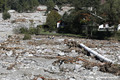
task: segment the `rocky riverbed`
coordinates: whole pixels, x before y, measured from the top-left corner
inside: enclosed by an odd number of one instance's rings
[[[113,41],[99,40],[84,39],[68,37],[58,36],[53,37],[55,38],[50,38],[47,36],[41,36],[43,35],[37,36],[32,36],[32,40],[21,40],[23,39],[23,35],[15,35],[6,39],[4,42],[0,43],[0,80],[120,80],[120,70],[119,68],[111,67],[111,70],[114,69],[114,71],[109,71],[108,67],[106,66],[108,70],[102,70],[106,68],[104,67],[100,67],[98,66],[103,66],[105,63],[98,60],[93,56],[89,56],[85,53],[88,53],[83,49],[79,47],[77,43],[82,43],[94,50],[98,52],[100,54],[114,61],[115,64],[119,64],[120,60],[120,53],[119,55],[120,49],[119,50],[120,44],[120,42]],[[117,66],[120,67],[119,65]]]

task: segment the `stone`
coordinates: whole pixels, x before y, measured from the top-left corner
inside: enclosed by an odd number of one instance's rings
[[[75,70],[77,71],[83,66],[79,64],[80,65],[76,64],[75,66]]]
[[[92,69],[94,72],[99,71],[99,68],[96,66],[95,65]]]
[[[49,53],[53,53],[53,50],[49,49],[46,49],[42,52]]]
[[[65,40],[63,39],[57,39],[58,42],[63,42]]]
[[[43,53],[41,49],[40,49],[36,51],[38,52],[36,53]]]
[[[53,72],[59,72],[59,70],[60,72],[59,67],[52,66],[51,69]]]
[[[37,46],[36,49],[40,49],[40,46]]]
[[[58,56],[64,56],[66,54],[63,52],[58,52]]]
[[[73,64],[63,64],[60,66],[60,70],[65,71],[74,71],[75,69],[75,65]]]
[[[68,80],[77,80],[75,78],[71,78]]]
[[[11,51],[10,51],[6,53],[8,57],[9,56],[10,57],[13,53],[12,49]]]
[[[44,80],[41,78],[37,78],[37,80]]]
[[[77,51],[73,50],[70,52],[74,53]]]
[[[120,60],[120,56],[118,56],[118,60]]]
[[[34,55],[32,54],[31,54],[28,52],[27,52],[23,55],[25,56],[29,56],[30,57]]]
[[[17,11],[13,10],[9,10],[8,13],[15,13]]]

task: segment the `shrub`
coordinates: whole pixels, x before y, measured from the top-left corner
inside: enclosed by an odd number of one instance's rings
[[[36,30],[35,34],[38,35],[40,34],[41,30],[41,29],[37,27]]]
[[[14,33],[17,34],[21,33],[19,28],[15,27],[13,30]]]
[[[7,12],[5,11],[4,13],[3,11],[2,17],[4,20],[8,19],[12,16]]]
[[[24,34],[24,36],[23,40],[30,40],[31,39],[31,35],[29,34]]]
[[[30,27],[28,31],[29,34],[35,34],[37,30],[37,28],[31,27]]]
[[[115,40],[119,40],[120,42],[120,31],[116,31],[118,32],[114,33],[114,35],[113,35]]]
[[[22,32],[23,34],[28,33],[28,29],[24,27],[22,27],[19,29],[21,34]]]

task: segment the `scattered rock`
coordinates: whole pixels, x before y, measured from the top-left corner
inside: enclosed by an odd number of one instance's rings
[[[77,51],[73,50],[70,52],[74,53]]]
[[[99,67],[95,66],[91,69],[95,72],[98,71],[99,71]]]
[[[59,53],[58,51],[58,56],[64,56],[65,54],[65,53],[60,51]]]
[[[75,66],[72,64],[63,64],[60,66],[60,70],[63,71],[74,71],[75,70]]]
[[[32,54],[31,54],[28,52],[27,52],[23,55],[27,57],[27,56],[30,57],[34,55]]]
[[[25,80],[77,80],[82,79],[80,80],[87,79],[85,80],[102,79],[110,79],[107,77],[116,77],[115,79],[115,80],[119,80],[119,77],[117,78],[120,74],[120,68],[119,70],[120,65],[116,64],[108,64],[101,62],[90,56],[85,55],[80,47],[78,45],[79,42],[85,43],[87,42],[91,42],[91,44],[90,46],[97,44],[96,49],[94,47],[93,49],[97,51],[98,50],[99,51],[100,49],[107,52],[110,52],[109,56],[113,56],[112,57],[108,57],[108,53],[107,55],[104,51],[104,55],[102,52],[101,54],[111,59],[112,58],[116,58],[116,61],[119,62],[119,47],[115,46],[120,44],[118,43],[119,44],[115,44],[114,43],[115,48],[109,46],[114,44],[111,43],[106,42],[108,41],[104,41],[96,40],[97,41],[86,39],[71,39],[66,37],[61,39],[58,37],[57,36],[53,39],[49,39],[45,36],[37,36],[40,37],[40,40],[35,40],[35,38],[34,37],[36,36],[32,36],[34,39],[32,39],[27,41],[19,40],[23,38],[22,37],[20,34],[21,37],[18,39],[11,37],[12,38],[8,40],[2,43],[1,42],[0,51],[0,80],[18,80],[16,79]],[[20,41],[18,44],[17,41]],[[99,45],[102,44],[103,46]],[[22,49],[21,47],[22,45]]]
[[[44,80],[41,78],[37,78],[37,80]]]
[[[9,56],[10,57],[13,53],[12,49],[11,51],[7,52],[6,51],[7,56]]]
[[[120,60],[120,56],[118,56],[119,61]]]
[[[75,78],[71,78],[68,80],[77,80]]]

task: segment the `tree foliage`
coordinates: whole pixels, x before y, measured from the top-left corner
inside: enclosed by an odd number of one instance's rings
[[[61,18],[60,13],[59,15],[56,11],[52,10],[47,16],[47,20],[46,23],[50,28],[50,30],[55,30],[56,28],[57,20],[58,22]]]
[[[53,10],[55,6],[55,2],[54,4],[53,0],[49,0],[46,2],[47,8],[47,12]]]
[[[120,20],[119,22],[120,12],[120,6],[119,8],[120,1],[118,0],[106,0],[106,3],[101,6],[101,15],[104,17],[105,21],[105,22],[109,22],[110,25],[114,25],[119,24]]]
[[[8,19],[12,16],[7,12],[5,11],[4,13],[3,11],[2,17],[4,20]]]
[[[38,0],[0,0],[0,12],[2,12],[7,9],[13,9],[19,12],[27,12],[29,10],[33,10],[34,8],[35,7],[39,5],[39,4]]]

